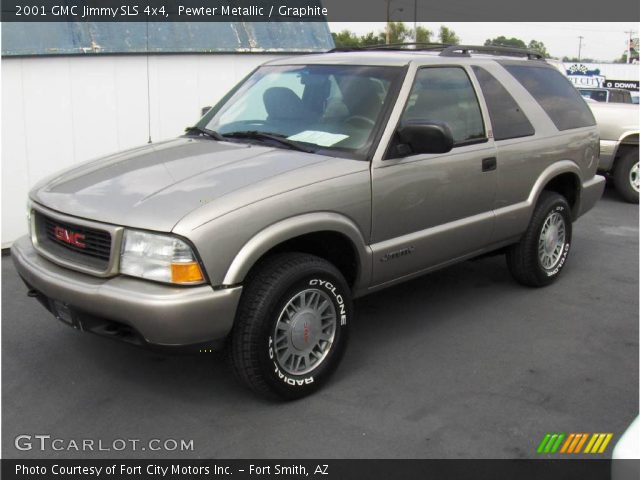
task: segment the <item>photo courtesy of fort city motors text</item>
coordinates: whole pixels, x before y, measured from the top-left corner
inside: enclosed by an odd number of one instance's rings
[[[14,0],[1,2],[1,145],[0,462],[2,479],[235,479],[633,480],[640,478],[639,370],[640,6],[636,0],[520,1],[334,0]]]

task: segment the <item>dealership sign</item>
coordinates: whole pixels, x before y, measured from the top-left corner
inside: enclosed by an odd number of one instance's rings
[[[636,80],[622,80],[606,79],[601,73],[599,69],[588,69],[584,64],[573,64],[566,70],[567,76],[577,89],[581,87],[600,88],[616,88],[634,91],[640,91],[640,82]]]
[[[628,90],[633,91],[640,91],[640,81],[626,80],[605,80],[603,86],[607,88],[616,88]]]
[[[572,64],[567,70],[567,75],[568,77],[576,87],[602,87],[605,81],[605,77],[601,75],[599,69],[589,70],[585,65],[579,64]]]

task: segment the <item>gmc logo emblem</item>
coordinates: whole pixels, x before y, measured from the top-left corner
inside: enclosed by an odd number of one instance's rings
[[[61,241],[79,248],[86,248],[86,244],[83,242],[85,239],[85,235],[83,234],[73,232],[59,226],[56,226],[54,230],[55,238]]]

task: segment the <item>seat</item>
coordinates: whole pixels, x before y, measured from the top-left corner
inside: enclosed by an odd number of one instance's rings
[[[306,110],[302,101],[291,89],[284,87],[271,87],[264,92],[263,96],[263,100],[267,114],[267,121],[284,121],[299,120],[306,117]]]
[[[343,100],[349,111],[349,115],[367,118],[374,122],[382,108],[381,93],[381,86],[372,80],[368,79],[360,79],[350,82],[348,86],[344,89]]]

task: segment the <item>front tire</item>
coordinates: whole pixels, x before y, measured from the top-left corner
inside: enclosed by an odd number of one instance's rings
[[[520,242],[512,246],[507,252],[507,263],[512,276],[521,284],[533,287],[541,287],[551,284],[560,274],[565,265],[570,248],[572,233],[572,223],[570,206],[564,197],[555,192],[543,191],[540,196],[529,225]]]
[[[615,188],[625,201],[631,203],[639,203],[640,174],[640,170],[638,154],[638,149],[630,149],[618,159],[615,166],[613,175]]]
[[[307,395],[318,389],[336,369],[344,353],[348,337],[348,325],[351,320],[353,310],[350,291],[341,273],[330,263],[313,255],[298,253],[284,253],[266,259],[247,279],[230,340],[230,357],[235,374],[240,381],[259,394],[287,399],[296,399]]]

